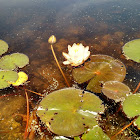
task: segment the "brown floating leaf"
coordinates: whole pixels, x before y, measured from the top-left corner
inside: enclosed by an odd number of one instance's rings
[[[121,101],[125,99],[130,92],[130,88],[126,85],[120,82],[116,81],[109,81],[105,82],[103,86],[102,91],[108,98],[113,99],[116,101]]]
[[[126,69],[124,65],[121,61],[117,60],[112,57],[105,55],[92,55],[91,58],[91,62],[86,62],[85,65],[79,68],[75,68],[72,73],[75,80],[78,84],[81,84],[85,82],[89,81],[89,83],[86,89],[97,93],[101,93],[102,84],[107,81],[118,81],[122,82],[124,80],[126,73]]]

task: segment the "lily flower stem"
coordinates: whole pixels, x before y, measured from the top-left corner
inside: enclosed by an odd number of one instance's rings
[[[38,95],[43,97],[45,96],[41,94],[31,90],[27,89],[24,89],[30,92]]]
[[[25,88],[26,101],[27,103],[27,117],[26,128],[24,134],[24,140],[26,140],[28,135],[28,131],[29,119],[29,102],[28,95]]]
[[[117,133],[113,136],[112,135],[111,140],[113,140],[115,137],[126,129],[133,124],[133,123],[138,117],[137,116],[130,122],[132,123],[130,123],[123,128]]]
[[[51,49],[56,62],[59,69],[68,87],[70,87],[70,86],[64,74],[64,73],[61,68],[58,61],[53,48],[53,45],[51,43]]]
[[[134,92],[133,93],[133,94],[137,92],[137,91],[140,87],[140,81]]]

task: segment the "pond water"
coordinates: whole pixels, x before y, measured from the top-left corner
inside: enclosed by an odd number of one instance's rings
[[[133,92],[140,81],[140,64],[130,60],[126,60],[122,53],[122,46],[129,41],[140,38],[140,0],[65,0],[0,0],[0,38],[9,44],[9,49],[7,54],[18,52],[26,54],[30,60],[30,64],[22,69],[24,71],[28,74],[30,82],[25,86],[28,89],[42,94],[51,92],[57,89],[63,88],[67,86],[57,66],[53,57],[48,39],[52,35],[56,35],[57,41],[54,45],[54,49],[59,62],[71,86],[75,84],[71,74],[71,67],[63,65],[64,57],[62,56],[62,52],[67,52],[67,46],[76,43],[81,43],[85,46],[89,46],[91,54],[102,54],[109,55],[120,60],[125,64],[127,72],[124,83],[128,85]],[[0,139],[22,139],[21,135],[25,134],[24,133],[26,121],[23,121],[26,114],[26,100],[24,90],[21,88],[8,88],[0,91],[1,97],[0,110],[4,110],[0,114],[0,124],[4,126],[0,128]],[[104,126],[104,130],[110,137],[116,133],[125,125],[124,119],[123,117],[115,119],[111,117],[107,120],[111,119],[112,121],[102,122]],[[31,105],[31,111],[37,103],[40,98],[38,95],[28,92]],[[138,131],[134,132],[128,139],[134,139],[134,137],[138,137]],[[115,139],[125,139],[124,134],[120,135]],[[11,106],[13,106],[13,111],[7,113],[6,109],[8,110],[12,110]],[[23,114],[15,118],[15,113]],[[6,94],[10,94],[7,98],[2,96]],[[116,127],[120,120],[121,125]],[[4,118],[9,123],[3,122]],[[13,128],[16,128],[14,132],[12,132]],[[13,115],[13,118],[7,117]],[[21,105],[17,100],[21,101]],[[7,102],[11,103],[9,106]],[[126,131],[132,131],[131,129]],[[115,126],[111,125],[114,123]],[[12,95],[16,94],[16,96]]]

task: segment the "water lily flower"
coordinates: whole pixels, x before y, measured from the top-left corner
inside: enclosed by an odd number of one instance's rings
[[[69,44],[68,47],[68,54],[64,52],[63,53],[62,52],[63,56],[68,60],[63,62],[64,65],[71,64],[73,66],[77,66],[82,64],[88,59],[90,55],[89,46],[85,47],[80,43],[81,44],[77,44],[75,42],[72,46],[72,48]]]

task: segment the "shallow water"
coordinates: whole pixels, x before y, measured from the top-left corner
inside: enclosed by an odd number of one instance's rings
[[[17,52],[24,53],[29,57],[30,61],[29,65],[22,69],[29,75],[29,81],[31,82],[26,85],[26,88],[40,93],[50,93],[51,91],[65,87],[67,87],[54,60],[50,47],[48,43],[48,39],[53,33],[56,37],[57,41],[54,47],[57,57],[66,75],[70,84],[75,84],[71,75],[71,68],[63,65],[62,63],[64,59],[61,52],[67,52],[67,44],[71,45],[74,43],[83,43],[83,45],[90,47],[91,54],[104,54],[109,55],[121,60],[125,65],[127,70],[127,74],[124,83],[130,87],[133,92],[140,80],[140,66],[139,64],[129,60],[126,60],[122,53],[122,46],[127,42],[134,39],[140,38],[140,25],[139,27],[140,19],[140,0],[85,0],[29,0],[0,0],[0,39],[5,40],[9,45],[9,50],[6,54]],[[15,93],[20,92],[23,97],[24,92],[21,92],[19,88],[15,90],[8,88],[8,89],[0,91],[1,96],[4,94],[11,94]],[[29,92],[29,95],[33,100],[34,106],[40,97]],[[26,107],[23,111],[26,111]]]

